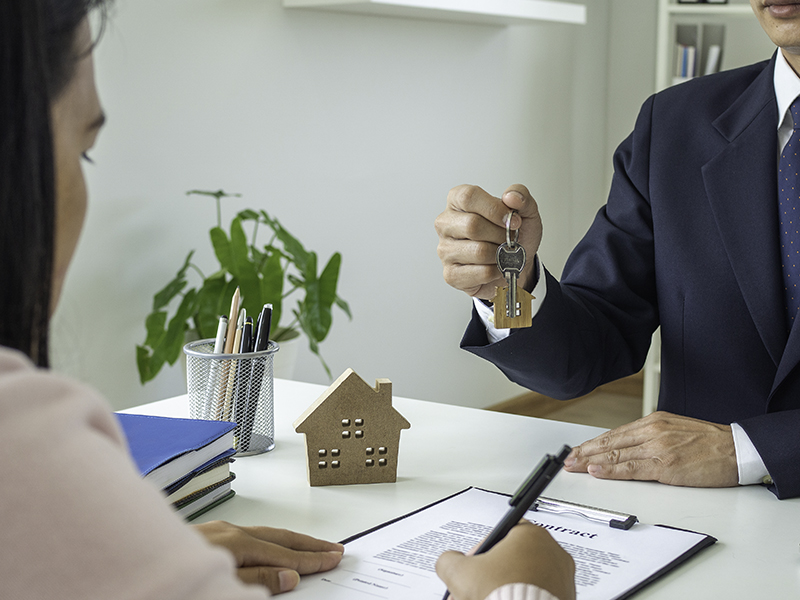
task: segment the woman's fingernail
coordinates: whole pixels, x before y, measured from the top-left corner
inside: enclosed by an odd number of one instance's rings
[[[569,468],[570,468],[575,464],[576,460],[575,458],[567,458],[564,462],[564,467]]]
[[[595,476],[601,474],[603,471],[603,467],[600,465],[589,465],[587,468],[588,473],[591,475]]]
[[[280,591],[285,592],[293,589],[296,587],[300,580],[299,574],[293,570],[283,570],[278,573],[279,579]]]

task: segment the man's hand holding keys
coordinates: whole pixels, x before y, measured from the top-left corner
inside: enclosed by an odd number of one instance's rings
[[[443,265],[444,280],[451,286],[477,298],[491,300],[495,295],[495,288],[506,286],[506,280],[498,268],[496,261],[497,248],[506,241],[506,221],[510,211],[517,211],[511,220],[510,229],[519,231],[519,242],[525,249],[528,259],[517,280],[518,286],[530,292],[534,284],[534,257],[538,250],[542,236],[542,226],[537,204],[525,186],[516,184],[509,187],[500,198],[494,197],[479,187],[465,184],[454,188],[448,194],[446,210],[436,218],[435,227],[439,238],[438,253]]]

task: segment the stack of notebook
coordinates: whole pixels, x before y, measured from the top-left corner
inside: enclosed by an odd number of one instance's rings
[[[143,477],[164,491],[168,501],[180,515],[190,521],[234,495],[231,484],[236,475],[229,470],[234,456],[233,441],[235,423],[117,413],[118,419],[126,436],[131,453]]]

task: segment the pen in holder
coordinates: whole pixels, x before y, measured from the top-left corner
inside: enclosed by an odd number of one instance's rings
[[[190,417],[195,419],[230,421],[237,423],[234,435],[234,446],[239,456],[254,455],[274,449],[274,418],[273,359],[280,346],[271,340],[265,350],[239,354],[213,354],[215,339],[207,339],[186,344],[184,348],[187,364],[187,384],[190,406]]]

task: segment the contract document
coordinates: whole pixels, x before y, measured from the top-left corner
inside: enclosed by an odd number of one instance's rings
[[[434,565],[439,555],[446,550],[468,551],[481,542],[500,520],[508,509],[509,496],[476,488],[469,488],[448,498],[345,540],[345,554],[339,566],[332,571],[302,577],[292,596],[293,600],[364,600],[375,599],[398,600],[441,600],[446,586],[437,578]],[[576,563],[576,586],[578,600],[619,600],[628,596],[717,540],[704,534],[654,525],[636,524],[628,530],[611,528],[608,524],[591,521],[577,515],[528,511],[524,518],[547,529],[559,544],[570,553]]]

